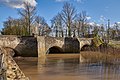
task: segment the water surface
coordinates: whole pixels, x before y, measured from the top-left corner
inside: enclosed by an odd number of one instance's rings
[[[18,58],[20,59],[15,59],[18,64],[22,70],[25,74],[27,76],[31,79],[29,80],[120,80],[120,65],[117,65],[105,64],[98,62],[100,63],[79,63],[79,59],[78,58],[66,59],[54,58],[50,58],[46,59],[46,63],[45,64],[41,64],[39,63],[37,58]]]

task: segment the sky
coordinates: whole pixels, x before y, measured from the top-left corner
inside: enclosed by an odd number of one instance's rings
[[[82,11],[86,11],[88,16],[89,22],[95,22],[99,24],[103,23],[106,24],[107,24],[107,20],[110,19],[111,24],[115,23],[116,22],[120,22],[120,0],[0,0],[0,29],[4,28],[3,27],[3,22],[6,21],[9,16],[13,17],[14,18],[19,18],[20,16],[17,11],[18,9],[23,8],[23,3],[25,2],[29,2],[32,6],[36,6],[37,8],[37,15],[41,15],[40,16],[44,17],[49,25],[51,24],[50,20],[59,12],[63,9],[62,8],[63,5],[66,1],[71,3],[76,7],[77,13],[81,12]]]

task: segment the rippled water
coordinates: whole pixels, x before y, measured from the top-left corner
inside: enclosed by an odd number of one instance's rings
[[[72,59],[56,59],[58,58],[54,59],[50,58],[51,59],[47,59],[45,64],[40,64],[37,59],[38,58],[28,58],[24,59],[22,58],[18,58],[20,59],[15,59],[20,67],[22,69],[26,76],[27,76],[31,79],[29,80],[120,80],[120,65],[114,65],[98,63],[79,63],[79,59],[78,58]]]

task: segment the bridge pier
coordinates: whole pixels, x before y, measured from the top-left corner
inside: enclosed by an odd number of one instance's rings
[[[45,37],[39,36],[38,38],[37,36],[38,48],[38,58],[42,59],[43,57],[43,59],[46,58],[46,54],[45,45]]]
[[[37,37],[38,47],[38,70],[41,66],[41,64],[45,64],[46,59],[46,55],[45,44],[45,37],[39,36]]]

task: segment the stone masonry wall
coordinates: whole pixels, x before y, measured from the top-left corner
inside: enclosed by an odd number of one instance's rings
[[[1,66],[1,72],[0,72],[3,77],[1,77],[1,80],[29,80],[29,78],[25,76],[25,74],[21,71],[19,67],[13,59],[7,52],[4,48],[1,48],[0,47],[1,50],[0,51],[1,57],[2,55]]]
[[[15,55],[18,56],[38,56],[38,55],[37,52],[38,54],[37,49],[37,39],[36,38],[31,36],[26,37],[11,35],[1,35],[0,38],[0,46],[10,48],[14,50],[15,51]]]

